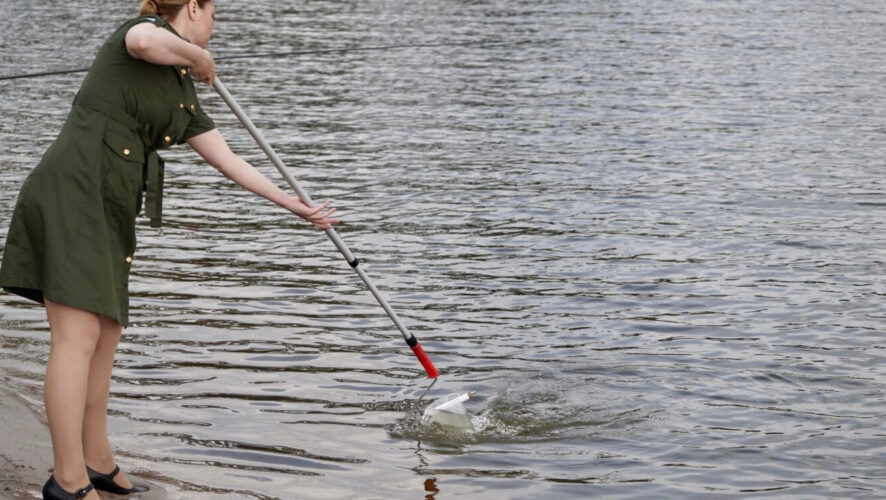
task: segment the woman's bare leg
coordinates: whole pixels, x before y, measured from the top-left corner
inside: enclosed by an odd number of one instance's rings
[[[44,400],[53,448],[54,463],[53,474],[61,487],[66,490],[72,492],[89,484],[82,446],[82,433],[90,365],[100,334],[100,321],[98,315],[83,310],[46,300],[45,304],[51,332],[50,353],[44,380]],[[85,498],[98,500],[98,494],[93,491]]]
[[[116,350],[122,331],[122,325],[107,317],[100,315],[100,335],[90,368],[84,420],[82,434],[84,452],[86,464],[98,472],[107,474],[113,470],[115,463],[107,433],[107,411],[112,372]],[[114,482],[125,488],[131,488],[132,484],[122,472],[114,478]]]

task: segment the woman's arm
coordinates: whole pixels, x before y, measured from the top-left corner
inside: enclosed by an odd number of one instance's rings
[[[212,130],[188,139],[187,143],[211,165],[227,177],[244,188],[279,205],[318,227],[325,229],[331,228],[332,224],[338,223],[339,219],[329,217],[337,210],[335,208],[327,209],[328,201],[314,207],[308,206],[298,198],[286,194],[248,163],[231,151],[226,142],[217,129]]]
[[[215,76],[215,65],[211,54],[205,49],[184,40],[167,30],[146,22],[135,25],[127,31],[125,38],[126,49],[131,56],[154,64],[172,66],[176,65],[190,67],[192,77],[211,85]]]

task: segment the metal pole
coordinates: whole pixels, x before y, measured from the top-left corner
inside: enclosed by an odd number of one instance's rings
[[[359,261],[351,252],[332,227],[324,230],[330,239],[348,263],[360,277],[366,286],[400,331],[404,339],[417,357],[430,378],[434,379],[438,378],[438,372],[414,335],[407,330],[397,315],[377,289],[360,265]],[[238,104],[217,76],[213,85],[215,89],[248,131],[253,138],[303,202],[309,206],[313,206],[313,201],[290,173],[277,154],[265,140],[260,132]]]

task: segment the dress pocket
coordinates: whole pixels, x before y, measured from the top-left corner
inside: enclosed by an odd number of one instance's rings
[[[141,202],[141,194],[144,182],[145,148],[138,135],[127,129],[109,124],[103,138],[105,150],[103,157],[103,173],[102,190],[104,199],[124,209],[127,215],[133,218],[137,215]]]

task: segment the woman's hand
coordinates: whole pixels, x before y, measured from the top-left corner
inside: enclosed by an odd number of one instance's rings
[[[322,229],[331,229],[333,224],[340,222],[340,219],[330,217],[337,209],[335,208],[327,209],[330,202],[328,201],[314,207],[311,207],[302,202],[299,198],[292,197],[290,203],[287,203],[286,208],[306,221]]]
[[[200,51],[199,55],[191,66],[190,71],[192,77],[208,85],[212,85],[214,81],[216,73],[216,69],[213,57],[209,51],[205,49],[199,49]]]

